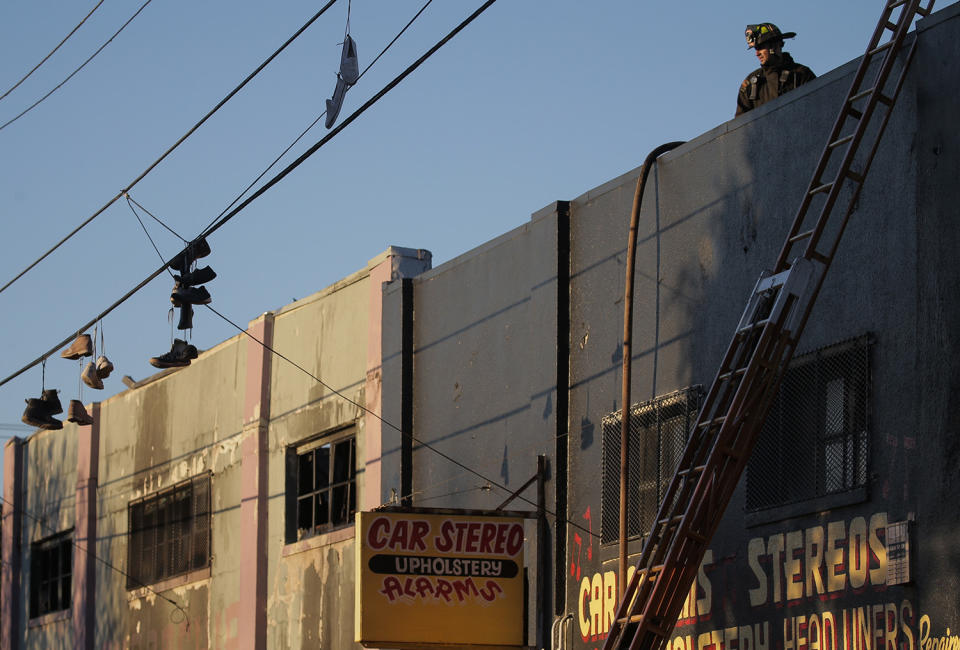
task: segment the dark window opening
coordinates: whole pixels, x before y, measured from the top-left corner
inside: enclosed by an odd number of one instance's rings
[[[356,506],[356,435],[334,437],[327,437],[288,448],[287,465],[287,544],[305,538],[353,523]]]
[[[210,474],[205,474],[177,484],[167,489],[133,502],[128,507],[129,533],[127,589],[134,589],[209,566],[211,557]]]
[[[746,508],[753,511],[851,491],[866,486],[868,473],[868,452],[870,369],[870,338],[862,337],[820,349],[794,358],[785,374],[748,465],[746,488]]]
[[[31,544],[31,560],[29,616],[35,618],[54,612],[71,608],[72,582],[73,532],[69,531]]]
[[[702,387],[694,386],[631,407],[628,458],[629,463],[627,517],[628,537],[636,537],[649,532],[670,482],[683,454],[690,430],[696,420],[703,394]],[[619,411],[602,418],[602,447],[603,465],[601,516],[601,544],[619,540],[621,415]]]

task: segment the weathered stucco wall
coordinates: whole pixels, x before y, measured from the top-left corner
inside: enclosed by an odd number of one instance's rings
[[[275,315],[274,349],[299,364],[314,377],[274,356],[272,369],[269,438],[270,493],[267,590],[268,602],[267,647],[340,648],[353,647],[354,591],[354,545],[351,528],[287,545],[284,535],[285,525],[284,498],[285,454],[288,446],[353,425],[357,431],[357,458],[364,458],[365,440],[362,422],[367,343],[366,338],[370,283],[368,269],[346,278],[329,289],[285,308]],[[358,504],[363,497],[363,472],[358,473]]]
[[[110,567],[98,565],[96,578],[98,615],[96,637],[99,648],[148,645],[206,648],[211,638],[236,639],[236,606],[240,589],[237,563],[216,560],[239,556],[239,471],[242,460],[240,449],[242,428],[243,382],[247,348],[235,337],[202,354],[187,367],[164,372],[100,405],[101,451],[98,502],[98,555],[120,570],[128,569],[128,505],[131,501],[206,472],[211,472],[211,539],[213,560],[208,577],[195,576],[191,582],[159,591],[184,611],[147,589],[128,592],[125,577]]]

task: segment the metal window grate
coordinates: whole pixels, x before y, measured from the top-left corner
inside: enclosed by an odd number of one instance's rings
[[[648,402],[632,406],[630,410],[630,433],[627,518],[628,536],[635,537],[647,533],[651,528],[663,497],[684,451],[689,432],[696,419],[704,390],[698,385],[656,398]],[[602,421],[602,462],[601,543],[615,542],[619,537],[621,416],[619,411],[604,417]]]
[[[852,490],[866,485],[868,473],[868,439],[870,376],[870,336],[864,336],[826,347],[794,358],[783,379],[748,465],[746,481],[746,508],[754,511]]]
[[[157,493],[130,503],[128,507],[129,535],[127,589],[135,589],[171,577],[209,566],[211,555],[210,473],[186,480]]]
[[[31,548],[29,617],[34,618],[53,612],[69,609],[71,605],[73,541],[73,531],[67,531],[47,539],[32,543]]]

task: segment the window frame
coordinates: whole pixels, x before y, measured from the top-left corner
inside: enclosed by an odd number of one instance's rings
[[[212,560],[212,472],[205,472],[135,500],[128,503],[127,591],[135,590],[210,567]]]
[[[355,425],[345,427],[322,433],[288,446],[286,450],[286,510],[285,543],[292,544],[353,525],[358,502],[358,490],[357,429]],[[302,480],[304,471],[309,465],[311,476],[310,481]],[[340,502],[346,510],[336,517],[335,508]],[[326,482],[322,481],[319,475],[326,473]],[[319,471],[324,464],[326,472]],[[338,459],[346,459],[338,464]]]
[[[72,606],[74,528],[70,528],[54,535],[32,542],[30,546],[30,576],[28,610],[28,620],[38,619],[49,614],[70,610]],[[52,571],[44,571],[51,566],[41,561],[49,556],[57,556],[55,576]],[[54,587],[58,593],[57,602],[53,604],[50,591]],[[63,571],[64,563],[68,564],[67,571]]]

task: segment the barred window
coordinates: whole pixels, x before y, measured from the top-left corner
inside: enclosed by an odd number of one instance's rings
[[[31,559],[29,617],[34,618],[53,612],[69,609],[71,605],[72,583],[73,530],[71,530],[31,544]]]
[[[863,336],[795,357],[784,376],[779,390],[758,440],[747,469],[746,498],[747,509],[753,511],[850,491],[866,485],[868,473],[868,427],[870,380],[870,337]]]
[[[128,508],[129,536],[127,589],[134,589],[209,566],[211,558],[210,474],[206,473],[130,503]]]
[[[287,453],[287,514],[286,539],[289,543],[353,523],[356,510],[356,437],[353,428],[346,431],[329,435],[290,447]]]
[[[662,500],[684,451],[691,427],[695,423],[703,393],[702,386],[694,386],[630,407],[630,434],[627,521],[628,535],[634,537],[649,533]],[[601,543],[613,542],[619,539],[621,415],[619,411],[604,417],[602,421],[602,445],[603,467],[601,513]]]

